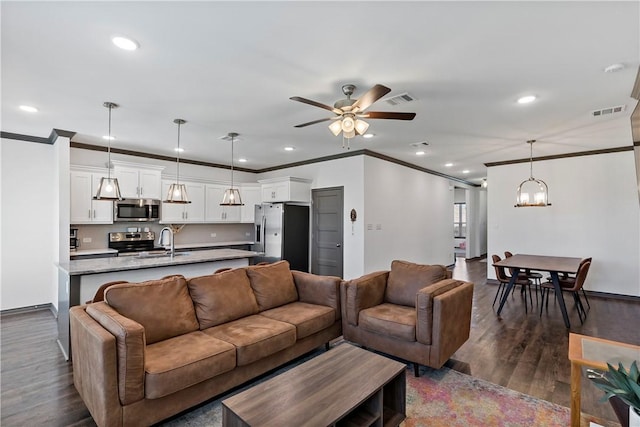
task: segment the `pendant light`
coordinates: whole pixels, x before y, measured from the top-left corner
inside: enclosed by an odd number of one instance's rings
[[[552,206],[548,201],[548,187],[544,181],[534,178],[532,172],[533,159],[532,154],[533,143],[537,140],[530,140],[526,142],[530,145],[530,178],[524,181],[518,186],[517,191],[516,207],[539,207]]]
[[[231,139],[231,187],[224,192],[223,199],[220,205],[223,206],[241,206],[243,205],[241,197],[238,189],[234,188],[233,171],[234,173],[234,139],[240,135],[234,132],[230,132],[224,139]]]
[[[104,102],[103,106],[109,109],[108,136],[107,138],[108,142],[108,161],[107,166],[108,172],[107,177],[102,177],[96,194],[92,199],[99,200],[122,200],[122,198],[117,178],[112,178],[110,174],[111,170],[111,151],[110,144],[112,139],[111,132],[111,115],[112,109],[117,108],[119,105],[112,102]]]
[[[181,125],[186,123],[186,121],[182,119],[174,119],[174,123],[178,124],[177,144],[176,169],[176,182],[170,185],[165,203],[186,204],[191,203],[188,197],[185,184],[180,184],[179,180],[179,176],[180,142],[180,131]]]

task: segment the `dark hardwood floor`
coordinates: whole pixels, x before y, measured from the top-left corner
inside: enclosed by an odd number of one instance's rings
[[[534,297],[534,309],[526,314],[519,293],[509,299],[499,319],[492,305],[497,286],[486,284],[486,263],[458,258],[454,271],[454,277],[475,282],[471,338],[454,355],[447,366],[490,382],[568,407],[570,402],[570,365],[567,358],[568,331],[564,326],[559,308],[552,301],[547,312],[540,319]],[[3,427],[16,426],[95,426],[73,385],[71,365],[64,361],[56,343],[57,327],[53,315],[47,309],[25,313],[3,315],[1,319],[1,366],[0,423]],[[591,307],[584,325],[581,325],[569,296],[567,300],[573,332],[636,344],[640,345],[638,326],[640,322],[640,303],[591,297]],[[582,411],[609,420],[615,420],[615,416],[607,403],[598,402],[602,394],[584,379]]]

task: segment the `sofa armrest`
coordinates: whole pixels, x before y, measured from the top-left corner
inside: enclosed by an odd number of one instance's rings
[[[96,423],[101,426],[122,426],[122,412],[118,392],[118,375],[116,345],[116,338],[85,312],[86,306],[73,306],[69,310],[70,321],[73,374],[74,385],[85,403]]]
[[[346,300],[342,302],[345,308],[346,318],[349,324],[357,326],[360,311],[383,303],[389,272],[390,271],[380,271],[371,273],[356,279],[348,281],[342,283]]]
[[[418,341],[432,346],[430,353],[430,366],[442,366],[455,351],[469,339],[473,298],[473,283],[448,278],[433,285],[434,289],[429,296],[429,287],[420,291],[418,298],[420,308],[417,313],[417,328],[416,333]]]
[[[86,310],[88,314],[115,337],[116,341],[117,369],[118,373],[117,380],[120,400],[123,406],[144,399],[144,389],[145,373],[144,362],[145,338],[143,326],[136,322],[120,314],[104,302],[98,302],[87,306]]]
[[[293,279],[297,289],[299,300],[307,303],[328,306],[333,308],[335,312],[336,320],[341,319],[341,312],[339,291],[339,287],[342,280],[338,277],[317,275],[299,271],[292,270]]]

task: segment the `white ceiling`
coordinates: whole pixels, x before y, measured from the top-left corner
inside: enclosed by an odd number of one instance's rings
[[[7,132],[47,137],[53,128],[77,132],[74,141],[106,146],[107,112],[102,103],[110,100],[122,106],[113,112],[113,147],[173,156],[177,131],[173,118],[187,119],[180,136],[185,158],[223,164],[230,163],[230,143],[218,139],[232,130],[241,134],[235,156],[248,158],[245,168],[257,169],[344,152],[341,137],[334,137],[324,123],[298,129],[294,125],[330,116],[331,112],[289,100],[290,96],[300,96],[330,105],[342,98],[341,85],[354,82],[357,98],[378,82],[393,89],[389,96],[408,92],[418,100],[395,108],[380,100],[369,110],[417,112],[414,121],[369,120],[374,139],[351,139],[351,149],[368,149],[475,183],[487,175],[483,163],[529,157],[528,139],[536,139],[534,157],[632,145],[629,117],[637,102],[629,97],[640,63],[640,2],[616,2],[216,2],[1,2],[2,107],[1,130]],[[109,40],[118,33],[138,40],[141,48],[133,53],[117,49]],[[590,111],[625,104],[626,112],[595,119]],[[537,102],[518,106],[515,99],[524,94],[537,94]],[[417,157],[411,143],[428,141],[425,156]],[[617,62],[626,65],[620,72],[606,73],[602,69]],[[17,109],[20,104],[34,105],[40,112],[31,115]],[[292,153],[282,151],[287,144],[297,147]]]

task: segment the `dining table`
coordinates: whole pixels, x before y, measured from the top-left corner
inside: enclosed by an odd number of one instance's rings
[[[497,314],[499,316],[519,274],[524,270],[530,270],[549,272],[555,292],[556,298],[561,310],[565,326],[570,329],[570,321],[567,312],[562,290],[559,281],[559,274],[563,273],[572,274],[577,274],[582,259],[573,257],[550,256],[522,254],[517,254],[498,261],[492,266],[508,268],[511,270],[511,278],[504,293],[503,292]]]

